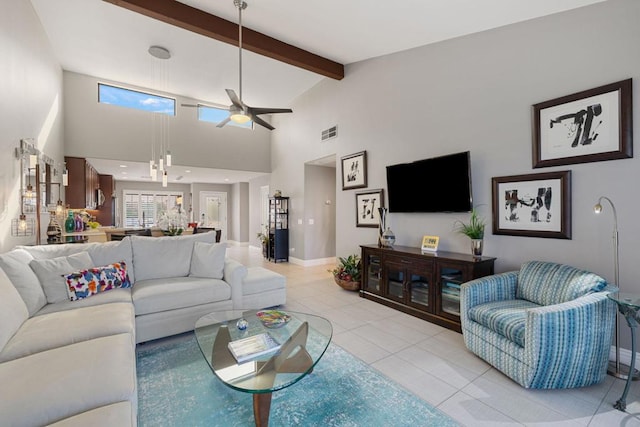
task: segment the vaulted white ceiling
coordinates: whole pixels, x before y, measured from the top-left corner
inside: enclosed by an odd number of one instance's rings
[[[63,69],[101,78],[180,95],[206,102],[229,105],[224,88],[238,88],[238,51],[236,47],[164,23],[101,0],[31,0]],[[243,13],[243,25],[287,43],[340,63],[348,64],[383,55],[600,2],[605,0],[405,0],[383,1],[361,0],[247,0],[248,6]],[[243,56],[243,100],[253,106],[288,107],[296,98],[326,77],[246,51]],[[231,0],[182,0],[183,3],[236,23],[238,11]],[[164,65],[163,78],[158,79],[156,60],[146,52],[151,45],[159,45],[168,49],[172,56]]]

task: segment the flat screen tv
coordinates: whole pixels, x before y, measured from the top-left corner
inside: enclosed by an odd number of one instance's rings
[[[469,212],[472,208],[472,193],[470,167],[470,152],[463,152],[406,163],[387,166],[387,190],[389,205],[389,212]]]

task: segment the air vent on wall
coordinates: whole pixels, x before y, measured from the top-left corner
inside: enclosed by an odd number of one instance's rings
[[[337,129],[337,125],[336,125],[322,131],[321,137],[321,141],[325,141],[337,137],[338,133]]]

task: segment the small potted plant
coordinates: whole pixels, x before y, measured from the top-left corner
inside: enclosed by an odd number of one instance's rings
[[[268,256],[268,252],[269,236],[265,228],[265,232],[261,232],[257,233],[257,238],[261,241],[262,247],[263,255],[266,259]]]
[[[359,255],[353,254],[346,257],[339,257],[340,264],[332,270],[327,270],[333,274],[335,282],[341,287],[346,290],[354,291],[359,290],[360,286],[361,272],[361,261]]]
[[[459,233],[465,235],[471,239],[471,252],[474,257],[479,257],[482,255],[483,247],[483,240],[485,228],[485,220],[479,216],[477,210],[472,209],[469,223],[464,223],[459,220],[455,222],[455,230]]]

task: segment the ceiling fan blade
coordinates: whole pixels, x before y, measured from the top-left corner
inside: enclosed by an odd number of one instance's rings
[[[269,130],[274,130],[275,128],[269,124],[269,123],[257,116],[253,115],[252,118],[253,122],[262,126],[268,129]]]
[[[240,108],[244,107],[244,105],[241,101],[237,96],[234,90],[230,89],[226,89],[226,91],[233,105],[234,105]]]
[[[251,112],[256,115],[263,114],[288,113],[290,113],[294,112],[290,109],[280,108],[250,108]]]
[[[228,117],[222,121],[218,123],[216,127],[221,128],[223,127],[231,120],[230,117]]]
[[[181,106],[184,107],[194,107],[196,108],[200,106],[196,104],[190,104],[182,103]]]

